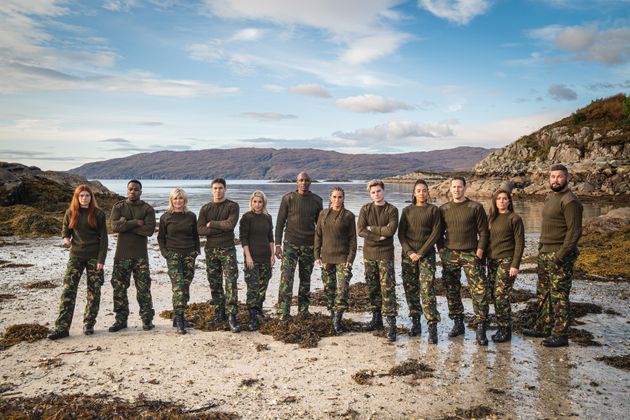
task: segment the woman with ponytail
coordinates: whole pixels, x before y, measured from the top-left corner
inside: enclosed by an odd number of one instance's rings
[[[85,335],[93,335],[100,302],[100,293],[104,280],[104,273],[103,268],[107,252],[108,240],[105,214],[98,206],[92,190],[86,185],[79,185],[75,190],[69,207],[65,214],[63,221],[62,235],[65,246],[70,249],[70,254],[65,275],[58,318],[55,324],[55,331],[47,337],[52,340],[60,339],[68,336],[72,321],[79,281],[84,270],[87,272],[87,293],[83,331]]]

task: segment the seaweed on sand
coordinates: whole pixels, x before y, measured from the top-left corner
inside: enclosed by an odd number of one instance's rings
[[[38,324],[16,324],[8,327],[0,340],[0,350],[6,349],[20,342],[25,341],[30,343],[47,337],[47,335],[51,333],[51,330]]]

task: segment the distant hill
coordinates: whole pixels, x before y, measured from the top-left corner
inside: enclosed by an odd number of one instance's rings
[[[474,165],[494,150],[477,147],[459,147],[453,149],[393,154],[347,154],[324,150],[312,149],[237,148],[231,149],[210,149],[190,151],[165,151],[137,154],[124,158],[112,159],[85,164],[68,172],[84,176],[90,179],[211,179],[218,176],[230,179],[270,179],[293,178],[303,169],[316,179],[342,178],[347,179],[363,179],[386,177],[416,171],[450,172],[455,171],[470,171]]]

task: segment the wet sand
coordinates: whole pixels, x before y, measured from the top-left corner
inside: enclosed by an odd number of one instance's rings
[[[322,339],[317,348],[305,349],[276,341],[270,336],[245,331],[240,333],[191,331],[185,336],[177,335],[170,321],[156,315],[171,306],[171,290],[164,260],[158,253],[155,237],[149,241],[156,329],[142,332],[133,285],[130,289],[130,309],[129,328],[113,335],[106,328],[113,323],[111,273],[115,237],[110,236],[110,252],[107,260],[101,307],[94,336],[83,336],[81,329],[86,287],[82,278],[70,337],[53,343],[47,340],[18,344],[0,352],[1,397],[26,397],[46,394],[107,394],[132,400],[143,394],[146,398],[176,402],[192,409],[212,404],[220,411],[237,413],[244,418],[334,418],[339,417],[374,418],[439,418],[480,405],[489,407],[501,418],[625,418],[630,407],[627,396],[630,373],[594,359],[603,356],[630,354],[630,283],[601,283],[574,279],[571,301],[594,303],[621,314],[592,314],[579,319],[585,324],[576,327],[592,332],[602,347],[581,347],[573,343],[568,348],[548,349],[540,345],[540,340],[515,335],[512,342],[480,348],[474,343],[474,331],[467,329],[465,338],[449,339],[447,333],[451,326],[444,297],[437,297],[443,321],[439,324],[439,345],[428,345],[424,320],[422,338],[401,336],[394,345],[369,333],[352,333]],[[0,330],[21,322],[54,326],[61,289],[28,289],[23,287],[36,281],[49,281],[60,287],[68,253],[56,238],[31,240],[6,238],[0,250],[0,259],[23,267],[0,267],[0,293],[16,297],[0,300]],[[421,378],[385,375],[392,367],[414,358],[434,369],[433,377]],[[206,302],[211,296],[200,260],[191,291],[192,302]],[[397,260],[399,326],[410,326],[400,278],[400,264]],[[265,305],[270,310],[276,299],[280,264],[276,265]],[[364,368],[375,372],[371,385],[358,385],[351,376]],[[522,274],[515,287],[535,291],[536,274]],[[353,282],[364,281],[359,255],[355,264]],[[312,290],[322,287],[318,269],[313,273]],[[348,313],[355,321],[367,321],[368,313]],[[528,237],[527,255],[534,255],[535,238]],[[241,275],[239,279],[239,298],[243,302],[246,289]],[[463,299],[467,312],[472,313],[471,300]],[[325,308],[315,307],[311,310],[324,312]]]

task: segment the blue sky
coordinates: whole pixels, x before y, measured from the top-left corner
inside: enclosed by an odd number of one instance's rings
[[[463,146],[501,147],[597,99],[630,90],[630,0],[416,0],[214,0],[192,1],[164,0],[108,0],[104,1],[2,0],[0,10],[0,160],[15,161],[47,169],[66,170],[88,162],[150,151],[245,147],[312,147],[355,153],[423,151]]]

